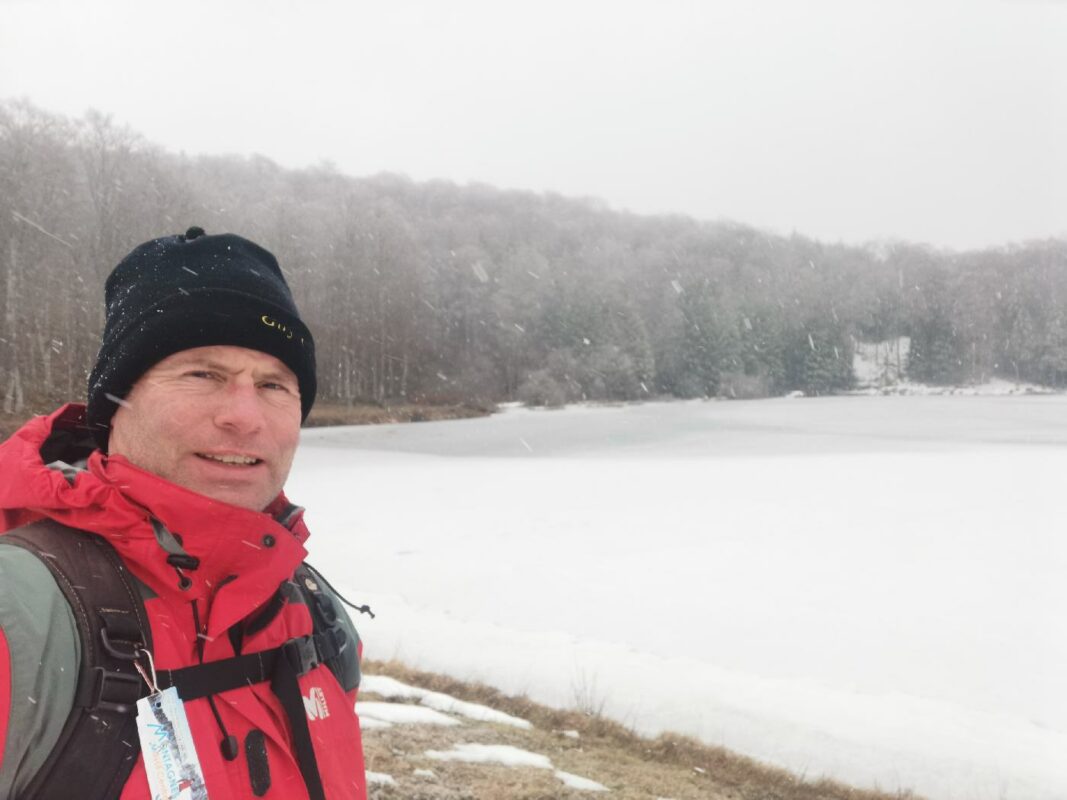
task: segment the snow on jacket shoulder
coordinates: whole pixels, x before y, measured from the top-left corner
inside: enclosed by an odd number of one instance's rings
[[[156,668],[166,670],[197,665],[199,637],[205,663],[235,656],[230,630],[268,605],[281,588],[286,603],[264,628],[246,631],[240,650],[245,654],[269,650],[312,631],[312,616],[297,592],[284,590],[306,554],[303,544],[308,534],[300,513],[282,497],[269,510],[283,520],[206,498],[132,466],[127,460],[80,448],[84,408],[70,404],[48,417],[35,418],[0,446],[0,533],[45,518],[105,537],[140,584],[150,625]],[[70,709],[80,654],[74,619],[51,574],[32,554],[5,546],[0,549],[0,797],[14,796],[49,754]],[[271,785],[266,794],[254,794],[244,753],[231,762],[222,756],[220,727],[206,698],[184,703],[209,796],[243,800],[257,797],[308,798],[283,708],[267,682],[229,690],[216,696],[216,706],[226,729],[242,744],[253,730],[264,732]],[[356,686],[344,687],[324,664],[298,678],[318,766],[328,800],[365,800],[366,790],[359,724],[354,709]],[[180,538],[182,548],[200,562],[182,583],[153,532],[153,519]],[[150,796],[143,761],[139,758],[119,800],[148,800]],[[353,642],[359,642],[349,620],[338,608]],[[84,470],[67,466],[89,454]]]

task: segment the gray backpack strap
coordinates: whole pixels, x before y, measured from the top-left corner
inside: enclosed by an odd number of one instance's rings
[[[361,680],[361,668],[359,658],[360,637],[350,618],[330,589],[328,582],[309,563],[305,562],[297,568],[293,579],[311,614],[316,637],[326,641],[329,655],[322,660],[333,673],[345,692],[358,688]]]
[[[63,800],[75,794],[85,800],[113,800],[119,796],[140,752],[136,726],[136,701],[148,692],[134,665],[137,650],[152,648],[150,629],[141,597],[133,578],[112,546],[99,536],[77,530],[49,520],[38,522],[0,535],[0,545],[17,546],[33,553],[48,567],[71,608],[77,624],[82,656],[73,707],[54,748],[19,800]]]

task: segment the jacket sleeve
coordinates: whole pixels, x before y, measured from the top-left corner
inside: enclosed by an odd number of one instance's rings
[[[72,611],[47,567],[33,554],[20,548],[0,545],[0,712],[0,797],[18,797],[51,752],[72,709],[80,661],[80,643]]]

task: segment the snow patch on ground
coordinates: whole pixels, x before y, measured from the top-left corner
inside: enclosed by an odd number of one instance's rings
[[[429,758],[445,761],[460,761],[468,763],[497,764],[514,767],[529,767],[551,769],[552,763],[549,757],[508,745],[500,745],[469,743],[458,743],[449,751],[428,750],[425,754]]]
[[[474,720],[508,725],[523,729],[531,729],[532,725],[526,720],[512,716],[484,705],[463,701],[445,694],[408,685],[387,676],[365,676],[361,684],[362,691],[393,699],[416,699],[423,705],[444,713],[455,714]]]
[[[508,745],[492,745],[468,743],[460,743],[453,746],[452,750],[446,751],[429,750],[424,754],[428,757],[437,760],[485,764],[499,764],[512,767],[528,767],[554,770],[555,777],[568,787],[576,790],[601,792],[610,790],[598,782],[560,770],[555,770],[550,758],[541,754],[535,753]]]
[[[607,787],[595,781],[563,771],[557,770],[553,775],[568,787],[576,790],[600,792],[609,791]]]
[[[393,723],[365,716],[359,716],[360,729],[364,731],[378,729],[393,727]],[[357,703],[357,713],[362,715],[362,703]]]
[[[440,712],[446,710],[478,721],[500,723],[531,730],[531,723],[483,705],[462,701],[448,695],[409,685],[387,676],[363,675],[361,683],[361,691],[384,697],[419,700],[428,707],[400,703],[359,701],[356,705],[363,731],[403,724],[458,725],[458,721]],[[436,760],[486,764],[499,764],[512,767],[529,767],[555,770],[549,757],[507,745],[460,743],[447,751],[429,750],[424,755]],[[567,787],[583,791],[610,791],[607,787],[593,780],[556,769],[553,774]],[[391,776],[368,772],[368,782],[396,785]],[[415,769],[415,777],[437,779],[432,770]],[[561,733],[571,738],[578,738],[578,731],[568,730]]]
[[[386,785],[395,786],[396,782],[392,776],[387,774],[368,771],[366,773],[366,780],[368,785]]]
[[[408,704],[366,701],[359,701],[356,705],[356,710],[361,719],[368,719],[391,724],[424,724],[429,725],[452,726],[461,725],[460,721],[432,709]]]

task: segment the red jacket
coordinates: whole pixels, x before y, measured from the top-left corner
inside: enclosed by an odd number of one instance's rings
[[[69,482],[62,470],[44,465],[40,450],[50,435],[74,429],[82,419],[83,407],[71,405],[30,422],[0,446],[0,532],[46,517],[107,538],[136,578],[149,589],[146,605],[157,669],[174,669],[198,664],[197,636],[204,638],[204,663],[235,656],[227,631],[266,604],[307,555],[303,544],[309,534],[299,513],[284,526],[267,513],[254,512],[206,498],[137,468],[124,459],[93,451],[85,468]],[[309,724],[320,774],[329,800],[365,800],[366,790],[359,723],[354,710],[356,690],[346,694],[328,667],[320,666],[299,679],[302,695],[310,699]],[[268,684],[256,684],[216,695],[215,702],[226,728],[241,743],[254,728],[265,732],[272,787],[264,796],[288,800],[308,797],[292,748],[288,720]],[[254,799],[243,752],[235,761],[226,761],[220,753],[220,729],[205,698],[184,703],[210,797],[231,800]],[[313,630],[307,606],[291,603],[264,629],[245,639],[243,653],[267,650]],[[201,559],[199,568],[185,573],[193,582],[186,590],[179,588],[177,575],[152,532],[151,517],[179,536],[186,552]],[[10,656],[11,636],[4,637],[4,619],[0,608],[0,759],[12,709]],[[138,761],[121,795],[121,800],[147,800],[150,796],[142,759]],[[196,603],[204,631],[195,630],[192,604]],[[289,507],[282,496],[268,512]]]

